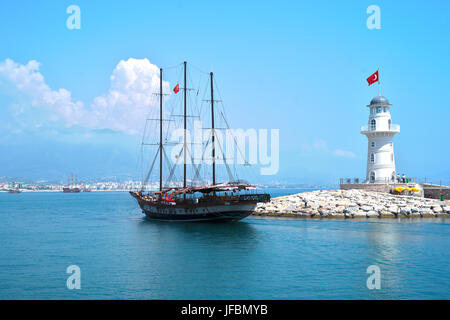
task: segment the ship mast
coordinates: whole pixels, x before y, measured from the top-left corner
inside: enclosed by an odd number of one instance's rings
[[[184,148],[183,146],[184,161],[183,188],[186,188],[186,162],[187,156],[186,151],[186,140],[187,122],[187,118],[186,120],[187,115],[186,110],[187,112],[187,103],[186,105],[187,99],[187,90],[186,75],[186,71],[187,63],[185,60],[184,65]]]
[[[215,140],[214,121],[214,103],[213,84],[213,72],[210,72],[211,92],[211,113],[212,133],[212,185],[215,185]]]
[[[159,146],[160,160],[160,184],[159,188],[161,192],[163,188],[162,183],[162,155],[163,149],[162,151],[163,146],[162,141],[162,121],[163,114],[162,116],[163,108],[163,103],[162,84],[162,74],[163,70],[164,69],[160,68],[160,142]]]

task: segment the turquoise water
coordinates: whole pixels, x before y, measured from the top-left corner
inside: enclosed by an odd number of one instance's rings
[[[388,220],[305,220],[260,218],[250,217],[236,223],[171,223],[145,221],[133,199],[125,192],[93,192],[79,194],[45,193],[0,194],[0,299],[242,299],[450,299],[450,249],[449,220],[438,219],[402,221]],[[66,268],[73,263],[81,268],[81,290],[69,290],[66,286]],[[368,290],[366,268],[375,264],[381,268],[381,290]],[[292,190],[271,191],[279,195]]]

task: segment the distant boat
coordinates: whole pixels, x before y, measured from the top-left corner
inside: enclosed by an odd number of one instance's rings
[[[21,193],[21,191],[17,189],[8,189],[8,193],[15,193],[13,194]]]
[[[229,169],[229,182],[216,183],[215,150],[217,141],[215,141],[214,104],[213,87],[213,72],[210,73],[210,85],[211,121],[211,141],[212,179],[211,184],[187,185],[186,166],[187,142],[185,136],[183,145],[184,161],[183,180],[178,182],[179,186],[169,187],[164,187],[162,177],[163,157],[165,153],[163,139],[163,110],[162,99],[163,95],[162,88],[162,69],[160,69],[160,111],[159,120],[160,126],[158,150],[155,155],[154,162],[159,153],[159,191],[146,193],[142,190],[130,193],[137,201],[143,212],[149,219],[169,221],[234,221],[242,219],[250,215],[255,209],[258,202],[270,202],[270,195],[265,193],[249,193],[245,192],[256,188],[244,180],[235,179]],[[184,112],[182,116],[184,120],[184,129],[186,133],[187,114],[186,99],[187,86],[186,81],[186,61],[184,67],[184,87],[180,89],[184,91]],[[173,176],[174,168],[172,166],[168,181]],[[146,177],[151,176],[152,166]],[[143,188],[147,184],[148,178],[143,184]],[[175,94],[180,90],[177,86]],[[197,168],[198,175],[201,168]]]
[[[63,192],[66,193],[78,193],[82,190],[81,189],[77,187],[77,177],[72,174],[71,177],[68,178],[68,185],[67,187],[63,187]]]
[[[64,187],[63,190],[64,193],[79,193],[80,191],[80,189],[76,187],[72,188],[73,187]]]

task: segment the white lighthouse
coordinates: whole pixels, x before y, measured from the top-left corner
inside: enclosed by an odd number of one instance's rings
[[[379,95],[372,99],[369,105],[370,111],[368,126],[361,127],[361,134],[367,135],[368,141],[368,150],[366,176],[366,182],[371,183],[387,183],[395,181],[396,174],[393,142],[392,142],[394,135],[400,132],[400,126],[392,124],[390,112],[391,105],[385,97]]]

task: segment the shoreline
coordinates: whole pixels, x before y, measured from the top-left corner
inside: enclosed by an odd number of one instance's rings
[[[290,195],[273,198],[270,202],[259,204],[252,216],[259,217],[315,219],[315,220],[326,219],[395,219],[426,218],[450,218],[450,201],[443,201],[412,196],[393,195],[385,193],[353,189],[351,190],[321,190]]]
[[[21,194],[22,193],[64,193],[63,190],[19,190]],[[98,190],[82,191],[74,193],[81,193],[100,192],[126,192],[131,191],[133,190],[122,189],[119,189],[115,190]],[[1,190],[0,193],[10,193],[7,191]]]

